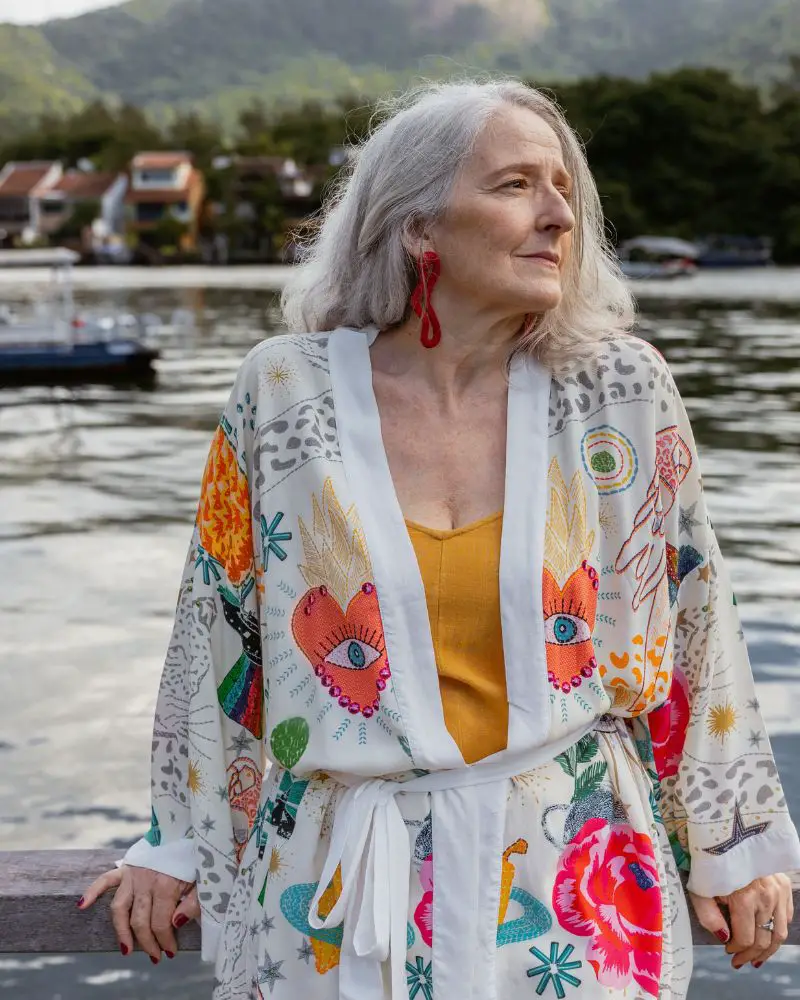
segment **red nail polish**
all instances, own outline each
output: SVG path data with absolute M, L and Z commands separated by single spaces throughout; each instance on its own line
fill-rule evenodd
M 84 897 L 82 896 L 78 901 L 76 905 L 79 907 L 81 907 L 84 903 Z
M 715 932 L 716 936 L 723 944 L 728 942 L 729 938 L 729 934 L 727 930 L 721 929 Z
M 150 959 L 151 963 L 156 964 L 158 964 L 160 960 L 151 956 L 150 955 Z
M 129 950 L 128 946 L 121 942 L 120 946 L 120 950 L 123 956 L 127 956 L 129 952 Z
M 183 926 L 188 922 L 188 918 L 185 914 L 181 914 L 174 920 L 174 925 L 177 929 Z
M 174 953 L 173 953 L 169 951 L 165 951 L 165 953 L 168 959 L 172 959 L 175 957 Z
M 753 967 L 756 969 L 760 968 L 763 964 L 763 961 L 761 961 L 753 963 Z

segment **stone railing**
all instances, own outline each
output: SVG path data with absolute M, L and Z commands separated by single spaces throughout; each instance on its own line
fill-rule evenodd
M 48 953 L 113 952 L 119 950 L 110 920 L 109 907 L 113 893 L 105 895 L 88 911 L 81 913 L 76 908 L 76 902 L 95 878 L 112 867 L 121 852 L 105 850 L 61 850 L 57 851 L 0 852 L 0 953 Z M 200 928 L 193 922 L 176 932 L 181 951 L 200 951 Z M 800 945 L 800 876 L 795 883 L 795 914 L 787 944 Z M 694 944 L 698 946 L 714 945 L 721 947 L 718 940 L 698 925 L 690 906 Z

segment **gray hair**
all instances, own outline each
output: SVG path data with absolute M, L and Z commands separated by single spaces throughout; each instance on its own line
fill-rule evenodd
M 565 266 L 561 304 L 541 315 L 522 337 L 517 348 L 528 351 L 554 370 L 564 369 L 592 354 L 598 341 L 627 332 L 634 323 L 635 307 L 606 234 L 601 202 L 581 142 L 557 104 L 543 93 L 516 80 L 496 80 L 484 83 L 474 81 L 424 85 L 401 96 L 383 101 L 377 108 L 378 123 L 339 176 L 311 237 L 300 246 L 301 260 L 285 286 L 281 302 L 285 324 L 291 332 L 325 331 L 341 326 L 357 328 L 373 325 L 385 330 L 408 318 L 410 297 L 417 279 L 414 261 L 402 242 L 414 224 L 437 221 L 445 213 L 457 177 L 483 129 L 504 106 L 528 108 L 549 124 L 559 138 L 565 165 L 574 181 L 571 204 L 576 220 L 571 253 Z

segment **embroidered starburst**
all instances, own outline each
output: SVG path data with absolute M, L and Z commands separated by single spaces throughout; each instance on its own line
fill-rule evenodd
M 203 785 L 201 773 L 199 765 L 194 761 L 190 761 L 188 767 L 187 782 L 187 786 L 190 792 L 194 795 L 199 794 L 202 789 Z
M 262 513 L 260 520 L 260 524 L 262 540 L 262 562 L 265 573 L 268 568 L 270 553 L 282 562 L 287 559 L 287 553 L 281 544 L 292 540 L 292 533 L 278 531 L 280 524 L 284 517 L 284 512 L 277 512 L 269 523 Z
M 294 368 L 283 359 L 274 360 L 262 373 L 262 380 L 265 386 L 271 390 L 288 388 L 296 379 L 297 374 Z
M 747 702 L 747 708 L 751 709 L 751 710 L 756 712 L 760 711 L 760 703 L 757 698 L 753 698 Z
M 618 520 L 611 506 L 607 504 L 601 503 L 598 510 L 598 519 L 601 530 L 605 536 L 610 536 L 617 533 L 618 525 Z
M 763 734 L 757 731 L 751 730 L 749 738 L 750 745 L 756 748 L 760 748 L 760 743 L 764 738 Z
M 258 967 L 258 980 L 259 986 L 266 983 L 269 989 L 270 994 L 272 994 L 275 984 L 279 980 L 284 980 L 287 978 L 279 970 L 284 960 L 273 962 L 268 953 L 265 951 L 265 962 Z
M 220 568 L 222 564 L 208 553 L 203 546 L 198 546 L 195 562 L 195 568 L 201 567 L 202 569 L 204 584 L 210 585 L 212 575 L 217 582 L 221 580 Z
M 271 931 L 274 930 L 275 921 L 274 918 L 269 917 L 265 914 L 263 914 L 261 924 L 261 930 L 264 934 L 268 936 Z
M 309 941 L 303 939 L 303 943 L 301 947 L 296 949 L 298 953 L 298 960 L 303 960 L 307 966 L 314 953 Z
M 228 790 L 226 786 L 217 786 L 216 793 L 221 801 L 225 801 L 228 797 Z
M 550 946 L 550 953 L 549 957 L 534 946 L 529 949 L 530 953 L 539 959 L 542 964 L 527 971 L 527 977 L 532 978 L 538 976 L 543 976 L 536 989 L 536 994 L 540 997 L 551 982 L 558 1000 L 562 1000 L 566 995 L 563 982 L 576 987 L 581 985 L 581 980 L 571 974 L 571 970 L 578 970 L 582 964 L 580 960 L 568 961 L 575 947 L 570 944 L 565 946 L 563 952 L 559 953 L 559 946 L 557 942 L 552 942 Z
M 215 828 L 215 821 L 211 819 L 210 815 L 207 814 L 205 818 L 201 822 L 201 827 L 204 833 L 208 833 Z
M 286 866 L 286 863 L 283 859 L 279 849 L 277 847 L 273 847 L 271 853 L 268 869 L 268 874 L 272 876 L 278 876 Z
M 735 708 L 729 703 L 714 706 L 710 709 L 707 723 L 709 734 L 723 742 L 736 727 L 737 721 L 737 713 Z
M 250 937 L 253 939 L 257 937 L 259 929 L 257 922 L 253 922 L 250 927 L 249 930 Z
M 409 993 L 409 1000 L 414 1000 L 421 991 L 424 1000 L 433 1000 L 432 962 L 425 965 L 423 958 L 418 956 L 415 960 L 415 964 L 406 961 L 407 982 Z

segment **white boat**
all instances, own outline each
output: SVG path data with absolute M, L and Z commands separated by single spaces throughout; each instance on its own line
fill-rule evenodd
M 644 236 L 622 242 L 617 251 L 621 268 L 626 277 L 638 279 L 651 279 L 656 278 L 669 279 L 693 275 L 697 270 L 697 260 L 701 249 L 694 244 L 676 238 Z
M 0 304 L 0 384 L 17 384 L 27 382 L 100 381 L 141 376 L 152 372 L 152 364 L 159 352 L 146 344 L 146 326 L 131 316 L 97 317 L 79 314 L 75 307 L 72 285 L 72 267 L 80 259 L 78 254 L 64 248 L 20 250 L 0 250 L 0 269 L 42 267 L 50 268 L 50 282 L 46 293 L 37 300 L 30 316 L 19 316 L 7 305 Z

